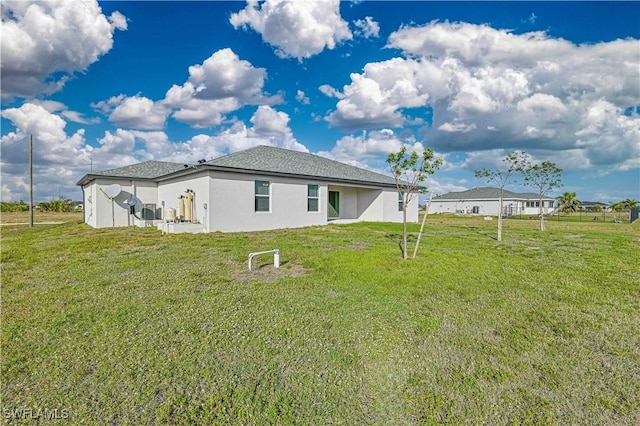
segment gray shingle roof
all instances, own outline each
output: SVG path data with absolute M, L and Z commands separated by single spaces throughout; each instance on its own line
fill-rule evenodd
M 389 176 L 342 163 L 312 154 L 267 146 L 259 146 L 227 155 L 187 169 L 182 163 L 177 163 L 154 161 L 149 161 L 86 175 L 79 181 L 77 185 L 83 185 L 98 177 L 111 177 L 160 180 L 178 172 L 182 171 L 189 173 L 206 168 L 230 171 L 283 175 L 314 178 L 338 182 L 380 185 L 390 187 L 395 187 L 395 180 Z
M 584 207 L 591 207 L 596 205 L 605 206 L 609 206 L 609 203 L 596 201 L 597 202 L 589 201 L 580 201 L 580 205 Z
M 480 187 L 458 192 L 451 192 L 434 198 L 433 200 L 469 200 L 492 199 L 499 199 L 500 195 L 500 189 L 491 187 Z M 540 194 L 532 193 L 520 193 L 504 190 L 504 199 L 538 199 Z M 543 199 L 548 200 L 554 199 L 549 197 L 543 197 Z
M 210 166 L 233 169 L 300 176 L 324 178 L 330 180 L 366 183 L 372 183 L 395 186 L 395 180 L 391 177 L 312 154 L 267 146 L 258 146 L 249 149 L 218 158 L 205 163 Z
M 165 175 L 185 169 L 184 164 L 178 163 L 155 161 L 146 161 L 144 162 L 130 165 L 118 168 L 97 172 L 91 173 L 82 178 L 78 183 L 80 185 L 88 182 L 97 177 L 117 177 L 124 178 L 147 179 L 155 179 Z
M 168 162 L 154 161 L 146 161 L 144 162 L 96 173 L 97 175 L 125 177 L 146 178 L 152 179 L 184 169 L 184 164 Z

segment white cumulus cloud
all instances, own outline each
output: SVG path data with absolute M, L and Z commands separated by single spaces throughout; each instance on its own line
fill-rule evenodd
M 285 58 L 296 58 L 300 60 L 319 54 L 326 48 L 333 49 L 340 42 L 352 39 L 352 35 L 347 22 L 343 20 L 340 14 L 340 0 L 293 1 L 287 0 L 269 0 L 259 3 L 254 0 L 248 0 L 245 9 L 231 15 L 230 22 L 236 28 L 242 27 L 251 28 L 262 35 L 263 40 L 276 48 L 276 55 Z
M 358 20 L 354 21 L 354 25 L 358 28 L 355 35 L 361 36 L 365 38 L 375 37 L 379 37 L 379 33 L 380 29 L 379 23 L 374 20 L 370 15 L 364 18 L 366 19 Z
M 69 121 L 81 124 L 93 124 L 99 122 L 99 118 L 85 118 L 81 112 L 70 110 L 64 103 L 56 101 L 48 100 L 30 99 L 28 103 L 41 106 L 47 111 L 51 113 L 59 113 L 63 117 Z
M 318 90 L 326 96 L 330 97 L 334 97 L 340 99 L 344 97 L 338 90 L 331 86 L 327 84 L 324 84 L 320 86 L 319 85 Z
M 398 152 L 401 148 L 405 147 L 409 152 L 414 151 L 421 154 L 424 149 L 423 145 L 419 142 L 417 142 L 411 132 L 403 132 L 403 134 L 396 134 L 391 128 L 371 131 L 364 131 L 357 135 L 348 135 L 339 139 L 330 151 L 322 151 L 317 153 L 318 155 L 358 167 L 363 168 L 387 175 L 391 174 L 389 166 L 386 162 L 388 155 L 393 152 Z
M 47 1 L 3 1 L 0 8 L 2 20 L 0 28 L 1 40 L 1 69 L 2 97 L 29 97 L 44 93 L 51 93 L 61 89 L 69 78 L 76 72 L 84 71 L 112 48 L 114 30 L 127 30 L 127 20 L 120 12 L 115 12 L 109 17 L 103 15 L 100 7 L 96 1 L 51 0 Z
M 2 111 L 0 115 L 11 122 L 17 130 L 5 134 L 0 140 L 2 155 L 0 162 L 2 173 L 2 198 L 8 200 L 25 199 L 28 193 L 28 145 L 29 135 L 33 135 L 34 191 L 36 195 L 51 192 L 51 188 L 66 187 L 73 187 L 80 170 L 88 164 L 87 150 L 83 128 L 70 135 L 65 132 L 66 121 L 59 116 L 51 113 L 41 106 L 31 103 L 26 103 L 18 108 L 9 108 Z
M 585 168 L 595 164 L 610 164 L 619 169 L 626 170 L 639 162 L 638 141 L 639 115 L 624 113 L 640 105 L 640 53 L 637 40 L 629 39 L 579 45 L 538 32 L 518 34 L 484 25 L 443 22 L 432 22 L 422 26 L 404 26 L 389 36 L 388 47 L 402 50 L 403 57 L 366 64 L 362 73 L 351 74 L 351 83 L 343 87 L 335 108 L 325 118 L 331 125 L 350 130 L 387 127 L 394 128 L 414 124 L 416 119 L 408 116 L 412 108 L 430 108 L 433 113 L 431 126 L 422 129 L 421 134 L 429 146 L 442 152 L 506 149 L 544 150 L 588 159 L 581 162 L 566 160 Z M 329 86 L 324 86 L 323 94 L 332 95 Z
M 310 99 L 306 96 L 304 91 L 300 90 L 297 90 L 296 96 L 296 100 L 304 104 L 308 104 L 307 105 L 310 103 Z
M 182 86 L 174 85 L 169 89 L 163 103 L 177 110 L 171 115 L 176 119 L 187 123 L 195 127 L 210 127 L 220 124 L 228 113 L 236 110 L 246 105 L 253 105 L 274 104 L 282 101 L 280 94 L 271 96 L 263 92 L 264 83 L 267 75 L 265 68 L 256 68 L 250 62 L 241 59 L 230 49 L 226 48 L 216 52 L 201 64 L 189 67 L 189 78 Z
M 435 94 L 439 91 L 438 87 L 442 84 L 444 79 L 442 72 L 413 59 L 394 58 L 387 61 L 366 64 L 362 74 L 351 73 L 351 83 L 343 87 L 343 92 L 334 95 L 340 99 L 336 106 L 336 110 L 330 113 L 326 118 L 330 124 L 352 130 L 360 128 L 379 127 L 400 127 L 404 122 L 404 118 L 400 109 L 406 108 L 425 106 L 430 96 L 428 88 L 432 87 Z M 327 95 L 334 94 L 329 87 L 323 85 L 320 90 Z
M 102 101 L 91 105 L 97 109 L 108 115 L 109 120 L 118 126 L 130 128 L 150 130 L 155 129 L 162 129 L 165 125 L 167 117 L 170 112 L 170 108 L 161 102 L 156 102 L 143 96 L 137 95 L 129 97 L 122 94 L 117 96 L 112 97 L 106 101 Z
M 150 160 L 159 160 L 192 164 L 201 159 L 209 160 L 223 155 L 260 145 L 267 145 L 306 152 L 307 148 L 296 140 L 289 126 L 290 117 L 285 113 L 264 105 L 259 107 L 250 119 L 252 126 L 248 127 L 243 121 L 237 121 L 227 128 L 211 135 L 198 134 L 185 141 L 172 141 L 164 131 L 143 131 L 118 128 L 115 132 L 106 131 L 103 137 L 98 139 L 98 147 L 87 147 L 88 154 L 93 160 L 94 168 L 101 170 L 119 167 L 141 161 Z

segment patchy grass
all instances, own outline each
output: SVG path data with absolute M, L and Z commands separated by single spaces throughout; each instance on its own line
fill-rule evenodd
M 152 229 L 126 228 L 95 230 L 74 221 L 61 225 L 2 228 L 2 401 L 12 423 L 20 423 L 20 410 L 63 410 L 73 424 L 327 424 L 640 424 L 640 350 L 639 225 L 548 221 L 548 232 L 536 231 L 537 222 L 506 220 L 503 243 L 495 241 L 495 221 L 434 216 L 429 219 L 418 260 L 401 261 L 399 246 L 402 225 L 371 223 L 252 233 L 162 236 Z M 248 252 L 279 247 L 283 269 L 275 272 L 266 259 L 254 275 L 246 272 Z
M 563 213 L 549 217 L 545 217 L 545 222 L 553 221 L 556 222 L 593 222 L 594 226 L 600 223 L 629 223 L 630 217 L 630 212 L 612 212 L 581 212 Z M 539 215 L 528 215 L 522 214 L 513 216 L 509 219 L 513 219 L 539 221 Z
M 77 223 L 83 221 L 83 214 L 81 211 L 77 212 L 46 212 L 34 211 L 34 225 L 43 222 L 72 222 Z M 2 212 L 0 215 L 0 223 L 4 224 L 21 223 L 29 223 L 30 219 L 30 215 L 29 212 Z

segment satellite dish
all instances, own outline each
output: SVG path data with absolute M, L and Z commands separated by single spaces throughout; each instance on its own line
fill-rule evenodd
M 112 184 L 103 189 L 102 190 L 107 197 L 112 200 L 113 199 L 119 195 L 122 189 L 120 185 L 118 184 Z
M 130 199 L 125 201 L 125 203 L 132 207 L 136 206 L 137 202 L 137 199 L 133 198 Z

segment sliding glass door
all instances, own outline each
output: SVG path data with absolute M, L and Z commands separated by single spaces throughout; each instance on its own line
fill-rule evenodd
M 329 205 L 328 212 L 328 218 L 338 218 L 340 215 L 339 201 L 339 197 L 340 193 L 337 191 L 328 191 L 328 201 Z

